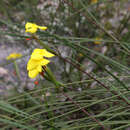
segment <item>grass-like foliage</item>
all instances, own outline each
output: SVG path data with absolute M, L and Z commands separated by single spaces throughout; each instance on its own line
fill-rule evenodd
M 0 126 L 0 130 L 84 130 L 126 130 L 130 129 L 130 30 L 129 26 L 130 20 L 130 9 L 128 0 L 45 0 L 0 0 L 0 32 L 1 36 L 0 47 L 4 46 L 8 46 L 13 54 L 6 58 L 9 54 L 8 49 L 3 50 L 8 53 L 5 56 L 5 60 L 0 60 Z M 36 30 L 32 30 L 33 33 L 25 32 L 25 26 L 27 22 L 33 23 Z M 33 50 L 37 48 L 44 49 L 43 59 L 38 60 L 37 53 L 34 54 Z M 32 71 L 32 66 L 36 67 L 40 64 L 39 69 L 36 75 L 31 75 L 34 79 L 30 79 L 28 75 L 28 71 Z M 22 47 L 21 51 L 17 50 L 17 47 Z M 3 71 L 7 70 L 8 72 L 5 76 Z M 29 57 L 31 61 L 27 68 Z M 2 86 L 9 88 L 6 91 Z M 15 51 L 13 46 L 17 46 Z M 38 56 L 42 53 L 38 52 Z M 11 76 L 11 80 L 7 79 Z

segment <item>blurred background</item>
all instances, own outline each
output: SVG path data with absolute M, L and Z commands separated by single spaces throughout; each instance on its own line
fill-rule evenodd
M 0 130 L 17 130 L 21 129 L 40 130 L 44 129 L 47 130 L 98 130 L 106 129 L 113 130 L 130 130 L 130 111 L 129 107 L 130 97 L 130 0 L 18 0 L 0 0 L 0 100 Z M 44 31 L 39 30 L 36 34 L 39 39 L 59 54 L 62 58 L 56 56 L 52 58 L 52 62 L 48 65 L 54 74 L 57 80 L 63 83 L 64 87 L 64 93 L 55 91 L 55 86 L 44 78 L 40 76 L 34 79 L 30 79 L 28 76 L 26 67 L 32 51 L 36 48 L 43 48 L 43 46 L 36 42 L 31 36 L 31 35 L 25 32 L 25 25 L 27 22 L 31 22 L 41 26 L 47 26 L 48 30 Z M 14 60 L 8 60 L 5 58 L 13 52 L 22 54 L 22 57 Z M 90 114 L 85 114 L 85 110 Z M 68 59 L 71 62 L 67 62 Z M 66 93 L 69 96 L 65 96 Z

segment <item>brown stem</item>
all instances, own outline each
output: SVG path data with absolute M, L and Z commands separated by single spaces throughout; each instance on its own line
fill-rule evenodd
M 71 99 L 73 98 L 70 98 L 67 94 L 62 91 L 63 95 L 66 97 L 74 104 L 78 107 L 87 115 L 98 124 L 105 130 L 106 129 L 107 130 L 103 125 L 103 124 L 99 122 L 96 118 L 92 116 L 83 108 L 76 102 Z
M 94 77 L 92 76 L 88 73 L 82 69 L 77 65 L 73 63 L 67 59 L 61 57 L 59 57 L 72 65 L 80 71 L 84 73 L 90 78 L 94 80 L 99 84 L 109 91 L 115 95 L 118 95 L 118 93 L 114 91 L 110 91 L 110 88 L 109 88 L 104 84 L 98 80 Z M 125 100 L 125 99 L 120 96 L 118 96 L 118 99 L 120 99 L 124 101 L 127 105 L 130 105 L 130 103 Z
M 66 93 L 65 94 L 63 90 L 62 92 L 65 97 L 66 97 L 74 104 L 78 107 L 87 115 L 98 124 L 105 130 L 105 126 L 104 128 L 103 124 L 100 123 L 96 118 L 92 116 L 83 108 L 76 102 L 71 99 L 73 98 L 70 98 Z M 44 76 L 41 72 L 41 76 L 43 76 L 44 78 Z

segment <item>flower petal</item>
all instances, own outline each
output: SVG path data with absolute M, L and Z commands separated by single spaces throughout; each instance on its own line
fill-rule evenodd
M 38 28 L 42 30 L 46 30 L 48 28 L 44 26 L 38 26 Z
M 38 61 L 31 59 L 28 61 L 27 68 L 27 70 L 31 70 L 37 67 L 39 63 Z
M 22 55 L 23 54 L 17 53 L 11 53 L 10 55 L 6 57 L 7 60 L 20 58 Z
M 32 69 L 34 70 L 30 70 L 28 73 L 28 76 L 31 78 L 35 78 L 39 73 L 37 69 Z
M 26 32 L 35 33 L 37 31 L 38 27 L 37 25 L 29 22 L 27 22 L 25 26 Z
M 31 57 L 31 59 L 39 60 L 43 58 L 43 56 L 49 58 L 55 56 L 55 55 L 49 52 L 45 49 L 35 49 L 32 54 Z
M 42 59 L 40 63 L 41 66 L 43 66 L 47 65 L 50 61 L 46 59 Z
M 49 52 L 45 49 L 42 49 L 42 52 L 43 56 L 47 57 L 48 58 L 55 56 L 55 55 Z
M 38 72 L 42 72 L 42 67 L 43 66 L 39 65 L 37 67 Z
M 32 53 L 31 58 L 31 59 L 36 60 L 41 60 L 43 57 L 44 56 L 39 53 Z

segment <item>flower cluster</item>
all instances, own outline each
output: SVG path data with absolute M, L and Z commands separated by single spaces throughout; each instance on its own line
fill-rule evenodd
M 44 70 L 42 70 L 44 65 L 45 67 L 50 61 L 47 59 L 45 58 L 50 58 L 54 56 L 55 55 L 49 52 L 45 49 L 35 49 L 32 53 L 31 58 L 29 60 L 27 65 L 28 75 L 30 78 L 35 78 L 35 77 Z
M 10 55 L 6 57 L 7 60 L 16 59 L 22 57 L 22 54 L 18 53 L 11 53 Z
M 25 26 L 26 33 L 27 32 L 32 33 L 32 34 L 37 32 L 38 29 L 45 30 L 48 28 L 44 26 L 40 26 L 33 23 L 27 22 Z

